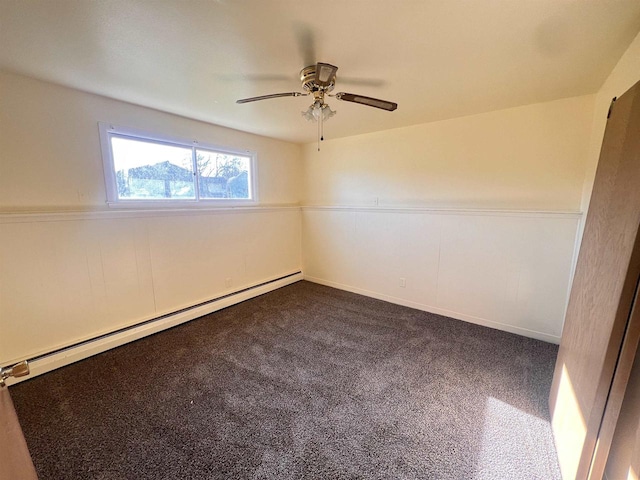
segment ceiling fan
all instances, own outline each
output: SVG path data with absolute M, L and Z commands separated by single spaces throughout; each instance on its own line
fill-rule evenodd
M 313 95 L 314 103 L 302 114 L 308 121 L 318 121 L 318 141 L 323 140 L 322 129 L 323 122 L 336 114 L 325 101 L 325 96 L 334 97 L 338 100 L 361 104 L 389 111 L 397 110 L 397 103 L 356 94 L 342 92 L 334 94 L 329 94 L 335 87 L 337 67 L 331 64 L 318 62 L 314 65 L 307 66 L 300 71 L 300 78 L 304 92 L 293 92 L 279 93 L 246 98 L 237 100 L 236 103 L 240 104 L 282 97 L 296 97 Z

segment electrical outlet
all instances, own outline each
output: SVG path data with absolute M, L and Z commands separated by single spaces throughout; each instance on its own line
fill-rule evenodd
M 401 277 L 400 280 L 399 285 L 401 288 L 405 288 L 406 286 L 406 279 L 403 277 Z
M 225 286 L 226 288 L 230 288 L 232 285 L 232 279 L 229 277 L 230 278 L 226 278 L 225 282 Z
M 377 197 L 375 197 L 373 202 L 374 206 L 378 206 L 379 204 L 379 198 Z

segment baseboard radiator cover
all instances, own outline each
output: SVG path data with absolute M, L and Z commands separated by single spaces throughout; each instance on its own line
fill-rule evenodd
M 7 379 L 5 384 L 10 385 L 18 383 L 103 352 L 190 321 L 211 313 L 256 297 L 294 283 L 303 280 L 303 273 L 299 270 L 262 283 L 249 286 L 234 292 L 167 314 L 133 325 L 126 327 L 50 352 L 39 355 L 33 358 L 26 359 L 29 363 L 30 372 L 28 376 Z

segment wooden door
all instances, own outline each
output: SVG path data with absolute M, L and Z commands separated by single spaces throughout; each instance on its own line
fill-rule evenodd
M 37 480 L 36 472 L 34 467 L 9 393 L 8 388 L 4 387 L 0 387 L 0 478 L 7 479 Z
M 635 362 L 638 345 L 640 341 L 640 295 L 637 285 L 629 319 L 617 362 L 603 417 L 597 437 L 596 445 L 590 468 L 589 479 L 602 480 L 607 464 L 611 480 L 634 478 L 626 474 L 620 475 L 615 470 L 618 465 L 608 462 L 613 445 L 613 462 L 622 463 L 627 463 L 627 471 L 634 466 L 631 453 L 626 461 L 622 452 L 631 442 L 629 437 L 633 436 L 634 442 L 636 434 L 634 430 L 638 424 L 640 412 L 640 405 L 636 405 L 638 380 L 631 377 Z M 636 251 L 640 251 L 639 244 Z M 612 445 L 615 439 L 617 444 Z M 633 433 L 629 433 L 629 427 Z
M 640 239 L 638 235 L 640 224 L 640 81 L 612 105 L 605 133 L 580 252 L 570 298 L 550 396 L 552 423 L 560 464 L 564 480 L 587 479 L 621 347 L 631 310 L 633 299 L 640 274 Z
M 606 478 L 611 480 L 640 478 L 640 356 L 636 346 L 636 353 L 635 360 L 630 371 L 620 407 L 617 413 L 614 431 L 611 437 L 610 448 L 606 456 Z M 596 479 L 602 470 L 602 460 L 598 459 L 597 452 L 592 469 L 592 477 Z M 596 452 L 601 450 L 603 434 L 602 427 Z M 637 293 L 634 310 L 640 310 L 640 298 Z M 605 420 L 612 404 L 610 396 L 605 414 Z M 617 368 L 616 377 L 621 369 Z

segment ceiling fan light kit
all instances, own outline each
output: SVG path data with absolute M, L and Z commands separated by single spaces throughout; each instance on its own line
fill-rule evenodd
M 326 103 L 322 104 L 316 101 L 305 111 L 301 112 L 302 115 L 306 120 L 315 122 L 320 121 L 325 121 L 336 114 L 336 111 L 331 110 L 330 106 Z
M 313 95 L 314 101 L 306 111 L 302 112 L 302 116 L 309 121 L 318 122 L 318 150 L 319 144 L 323 139 L 323 122 L 336 114 L 325 101 L 325 95 L 334 97 L 338 100 L 369 106 L 389 111 L 397 110 L 397 103 L 360 95 L 342 92 L 333 95 L 329 93 L 334 89 L 338 67 L 327 63 L 320 62 L 314 65 L 307 66 L 300 71 L 300 76 L 303 92 L 288 92 L 265 95 L 237 100 L 236 103 L 240 104 L 281 97 L 293 97 Z

